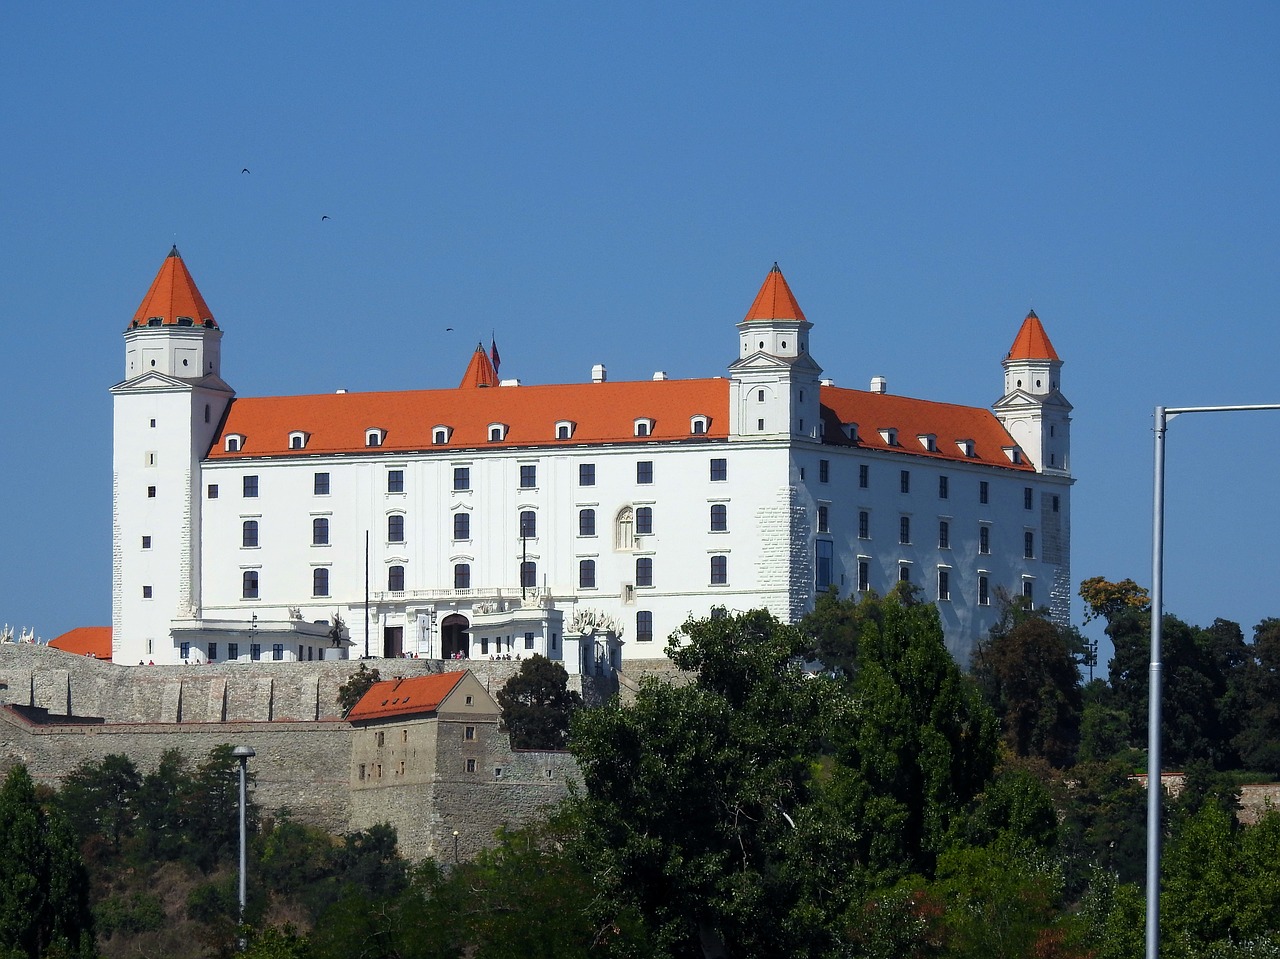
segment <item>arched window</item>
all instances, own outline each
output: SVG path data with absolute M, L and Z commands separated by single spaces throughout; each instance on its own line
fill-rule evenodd
M 318 567 L 313 570 L 313 597 L 325 597 L 329 596 L 329 569 L 325 567 Z
M 652 557 L 641 557 L 636 559 L 635 576 L 635 585 L 638 587 L 651 587 L 653 584 L 653 561 Z
M 710 509 L 710 527 L 712 531 L 727 531 L 727 506 L 724 504 L 713 504 Z
M 631 507 L 624 507 L 617 515 L 615 526 L 615 548 L 619 550 L 631 550 L 635 548 L 635 527 L 634 512 Z
M 469 589 L 471 586 L 471 575 L 470 564 L 466 563 L 459 563 L 454 565 L 454 589 Z
M 366 447 L 379 447 L 383 445 L 385 434 L 383 430 L 379 428 L 371 428 L 366 431 Z
M 313 545 L 329 545 L 329 522 L 328 518 L 322 517 L 317 517 L 313 519 Z
M 579 588 L 592 589 L 596 587 L 596 564 L 594 560 L 590 559 L 584 559 L 579 562 Z
M 388 542 L 404 542 L 405 538 L 404 522 L 405 518 L 403 514 L 390 514 L 387 519 L 387 536 Z
M 534 588 L 537 584 L 537 576 L 536 563 L 532 561 L 525 561 L 520 564 L 520 572 L 521 586 L 524 588 Z
M 579 513 L 579 536 L 587 537 L 596 535 L 596 521 L 594 509 L 582 509 Z
M 393 592 L 400 592 L 404 590 L 405 576 L 405 571 L 403 565 L 393 565 L 388 568 L 388 583 L 387 590 Z
M 651 535 L 653 531 L 653 508 L 645 506 L 637 508 L 635 515 L 635 531 L 636 535 Z
M 254 570 L 246 570 L 242 575 L 242 598 L 249 599 L 256 599 L 259 595 L 259 580 L 258 571 Z
M 519 529 L 521 538 L 536 538 L 537 534 L 537 515 L 535 511 L 531 510 L 521 510 L 519 518 Z
M 245 520 L 242 525 L 242 546 L 248 548 L 254 548 L 259 546 L 259 525 L 257 520 Z
M 466 540 L 470 539 L 470 514 L 463 512 L 458 512 L 453 515 L 453 540 Z

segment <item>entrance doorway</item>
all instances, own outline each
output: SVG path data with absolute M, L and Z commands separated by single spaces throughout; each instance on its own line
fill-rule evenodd
M 383 656 L 387 658 L 400 658 L 403 653 L 403 626 L 383 627 Z
M 466 617 L 459 614 L 451 614 L 440 621 L 442 659 L 454 658 L 455 654 L 461 653 L 463 658 L 469 658 L 469 637 L 468 632 L 469 622 Z

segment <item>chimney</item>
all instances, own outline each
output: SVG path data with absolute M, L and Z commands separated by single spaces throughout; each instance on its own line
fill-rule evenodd
M 827 387 L 832 387 L 835 385 L 833 379 L 829 378 L 820 379 L 820 386 Z
M 664 371 L 657 371 L 653 374 L 652 381 L 666 381 L 668 378 L 668 374 Z
M 336 394 L 345 394 L 349 391 L 345 388 L 339 388 L 336 390 Z
M 870 392 L 884 395 L 887 391 L 887 381 L 885 377 L 881 376 L 875 376 L 871 379 L 870 388 Z
M 594 364 L 591 371 L 592 383 L 598 383 L 607 381 L 607 372 L 604 364 Z

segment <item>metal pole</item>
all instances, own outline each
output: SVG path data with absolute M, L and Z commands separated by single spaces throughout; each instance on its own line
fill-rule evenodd
M 1155 413 L 1152 579 L 1149 685 L 1148 774 L 1146 888 L 1146 959 L 1159 959 L 1160 825 L 1162 791 L 1161 768 L 1161 658 L 1162 636 L 1165 444 L 1167 417 L 1165 408 L 1157 406 Z
M 370 595 L 369 580 L 369 531 L 366 529 L 365 544 L 365 631 L 364 658 L 369 658 L 370 629 L 369 616 Z
M 243 930 L 246 905 L 246 859 L 247 837 L 246 816 L 247 794 L 247 760 L 257 754 L 252 747 L 239 746 L 232 749 L 232 756 L 239 759 L 239 902 L 238 924 Z M 244 951 L 245 941 L 242 933 L 238 940 L 239 950 Z

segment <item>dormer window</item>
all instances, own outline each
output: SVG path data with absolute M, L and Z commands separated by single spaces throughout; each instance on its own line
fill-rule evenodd
M 501 442 L 505 440 L 509 429 L 508 424 L 496 423 L 491 423 L 488 427 L 488 438 L 489 442 Z
M 228 434 L 225 439 L 225 443 L 224 448 L 226 452 L 238 452 L 242 450 L 246 437 L 241 434 Z
M 1011 447 L 1002 447 L 1003 450 L 1010 462 L 1016 465 L 1023 462 L 1021 448 L 1016 446 Z
M 898 432 L 896 428 L 880 428 L 878 431 L 883 442 L 887 445 L 893 447 L 898 446 Z
M 634 422 L 634 435 L 638 437 L 647 437 L 652 435 L 655 422 L 652 418 L 637 418 Z
M 917 436 L 923 448 L 929 452 L 936 452 L 936 434 L 921 434 Z
M 844 430 L 848 439 L 853 442 L 858 442 L 858 424 L 854 423 L 844 424 Z
M 709 418 L 705 415 L 700 414 L 692 417 L 690 421 L 690 433 L 693 435 L 703 435 L 708 432 L 709 424 Z
M 433 428 L 432 437 L 432 441 L 433 445 L 445 445 L 449 442 L 452 432 L 452 427 L 442 425 L 438 425 Z
M 309 434 L 303 431 L 292 431 L 289 435 L 289 449 L 294 450 L 301 450 L 305 448 L 309 439 Z
M 177 319 L 177 325 L 181 327 L 194 327 L 194 321 L 192 317 L 179 316 Z
M 963 456 L 967 458 L 972 458 L 976 456 L 975 447 L 975 441 L 971 439 L 961 439 L 957 441 L 957 445 Z
M 555 423 L 555 438 L 558 440 L 568 440 L 572 438 L 576 429 L 576 423 L 572 421 L 562 420 Z
M 381 447 L 384 443 L 386 431 L 380 428 L 370 428 L 366 430 L 366 447 Z

